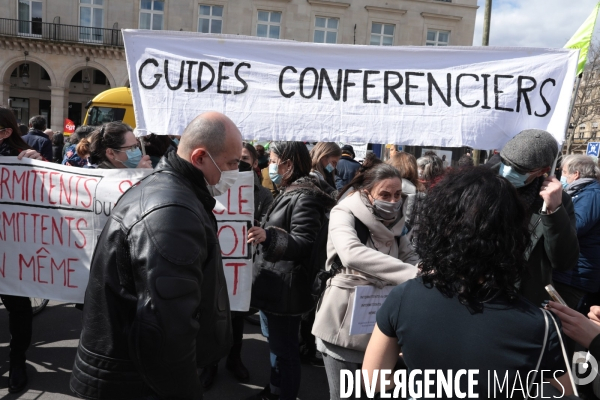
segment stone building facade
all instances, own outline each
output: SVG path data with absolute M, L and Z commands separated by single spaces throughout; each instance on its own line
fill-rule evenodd
M 26 122 L 30 116 L 41 114 L 48 117 L 54 130 L 62 130 L 64 118 L 68 117 L 78 124 L 83 121 L 86 103 L 103 90 L 129 84 L 120 29 L 124 28 L 204 32 L 234 34 L 313 42 L 366 45 L 397 45 L 468 46 L 472 44 L 478 0 L 196 0 L 0 0 L 0 104 L 10 105 L 21 121 Z

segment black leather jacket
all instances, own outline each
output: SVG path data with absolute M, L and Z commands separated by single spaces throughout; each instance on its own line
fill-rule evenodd
M 297 180 L 276 198 L 262 222 L 262 227 L 268 231 L 269 242 L 259 246 L 254 264 L 257 275 L 253 284 L 251 305 L 263 311 L 279 315 L 302 315 L 314 307 L 309 278 L 309 262 L 314 242 L 328 211 L 335 206 L 335 201 L 317 187 L 313 179 L 308 177 Z
M 201 172 L 171 152 L 159 164 L 155 172 L 120 198 L 100 236 L 92 259 L 89 284 L 86 290 L 82 332 L 70 382 L 72 390 L 80 397 L 91 399 L 135 399 L 150 395 L 163 399 L 202 399 L 202 387 L 197 374 L 197 367 L 213 363 L 228 353 L 231 343 L 231 326 L 228 296 L 216 231 L 216 221 L 212 212 L 215 201 L 210 195 Z

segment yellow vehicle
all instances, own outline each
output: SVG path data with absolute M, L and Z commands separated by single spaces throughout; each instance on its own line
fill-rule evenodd
M 87 105 L 88 110 L 84 121 L 84 125 L 98 126 L 108 122 L 117 121 L 122 121 L 135 129 L 135 121 L 131 90 L 129 87 L 119 87 L 117 88 L 109 89 L 99 94 L 90 101 Z

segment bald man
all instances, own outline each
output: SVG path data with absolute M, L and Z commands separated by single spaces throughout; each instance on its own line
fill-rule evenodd
M 99 238 L 92 261 L 83 314 L 83 328 L 70 382 L 71 388 L 78 396 L 90 399 L 202 399 L 202 387 L 196 368 L 213 363 L 227 354 L 231 345 L 231 326 L 228 297 L 217 234 L 217 224 L 212 211 L 215 205 L 214 196 L 224 193 L 236 181 L 242 146 L 241 134 L 233 122 L 221 113 L 211 112 L 201 115 L 192 121 L 184 131 L 177 152 L 169 152 L 157 165 L 155 172 L 121 197 Z

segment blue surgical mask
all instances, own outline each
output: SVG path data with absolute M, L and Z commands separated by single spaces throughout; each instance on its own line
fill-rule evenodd
M 274 184 L 278 185 L 281 183 L 282 179 L 282 175 L 278 173 L 278 164 L 269 164 L 269 176 L 271 180 Z
M 330 173 L 332 173 L 333 172 L 335 168 L 331 165 L 333 164 L 328 164 L 325 168 L 326 171 Z
M 505 178 L 517 189 L 525 186 L 525 183 L 531 174 L 529 173 L 522 174 L 518 172 L 512 167 L 508 166 L 501 162 L 501 166 L 499 172 L 500 176 Z
M 135 148 L 135 149 L 126 150 L 125 152 L 127 156 L 127 160 L 125 161 L 121 161 L 115 158 L 118 161 L 125 165 L 126 167 L 131 168 L 136 168 L 139 163 L 140 162 L 142 157 L 142 153 L 140 149 L 139 148 Z
M 180 140 L 176 138 L 172 140 L 174 141 L 173 142 L 178 146 L 180 142 Z
M 561 182 L 563 188 L 566 189 L 566 187 L 570 184 L 567 181 L 567 180 L 566 176 L 561 176 L 560 182 Z

